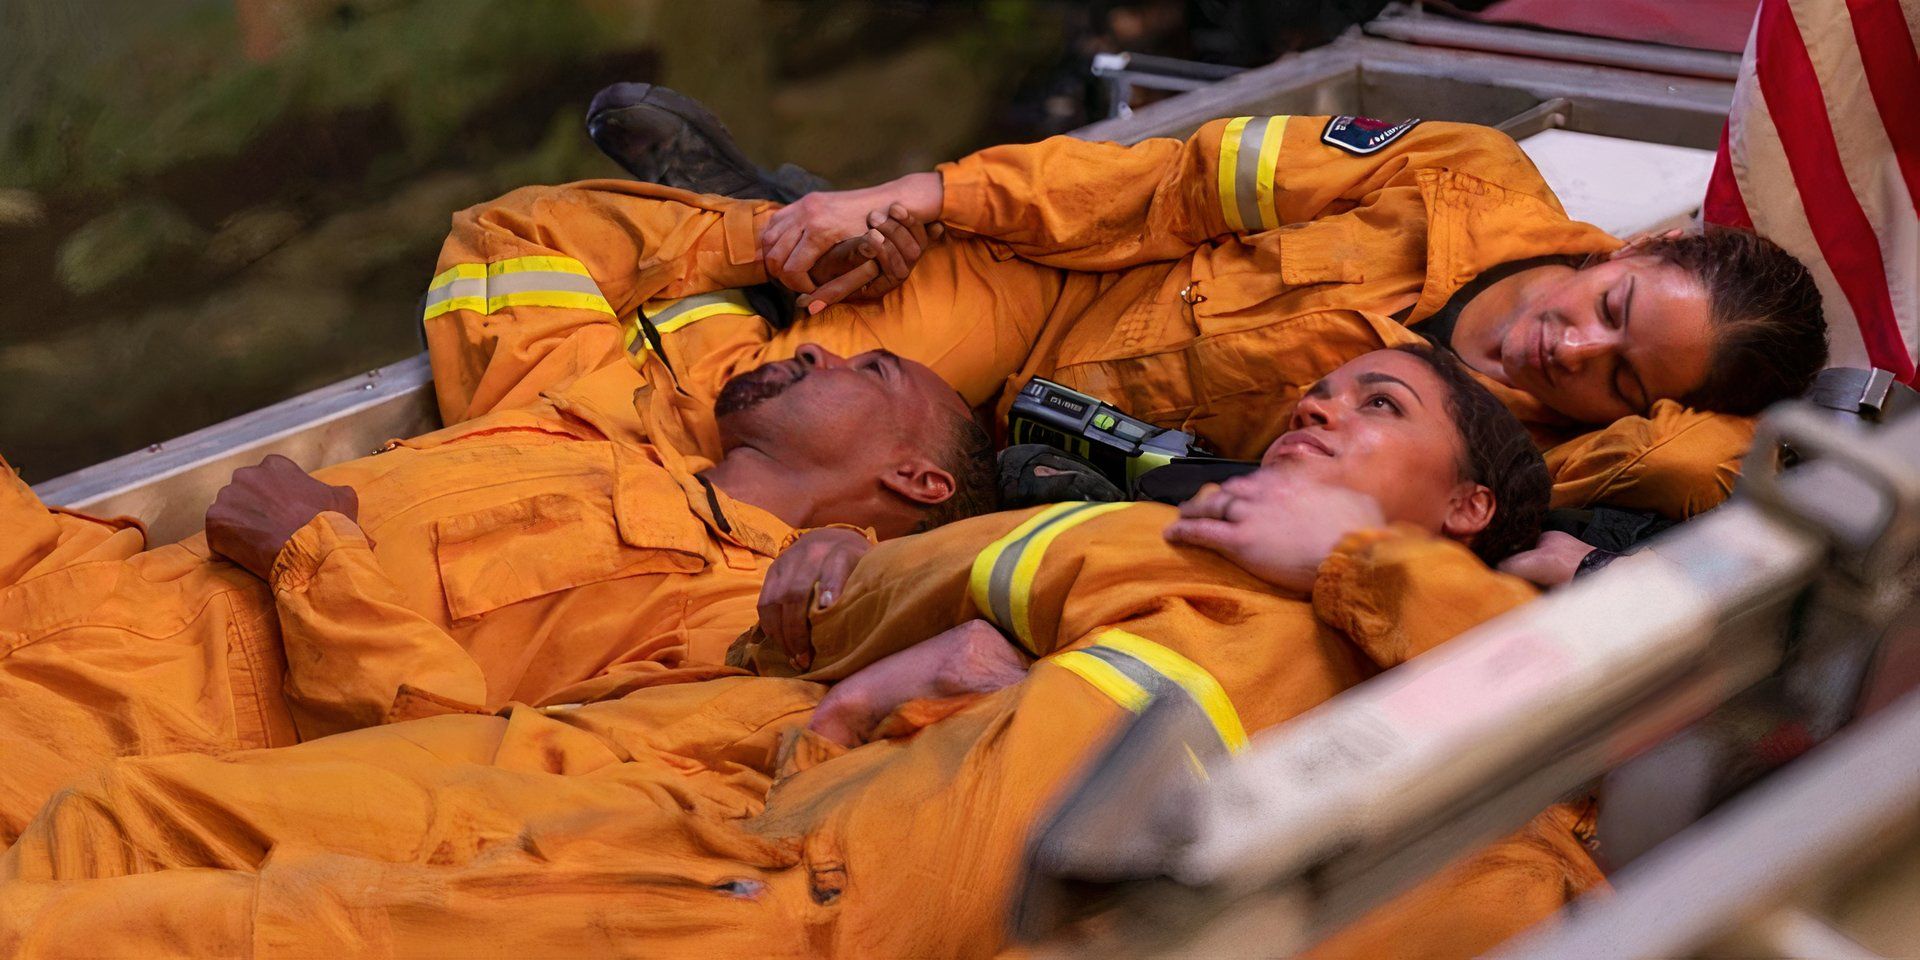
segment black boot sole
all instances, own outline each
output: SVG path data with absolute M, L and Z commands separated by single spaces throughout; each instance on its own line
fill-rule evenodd
M 716 193 L 748 199 L 781 199 L 782 189 L 742 152 L 722 121 L 696 100 L 667 87 L 646 83 L 618 83 L 599 91 L 590 103 L 586 124 L 589 138 L 609 157 L 638 179 L 696 192 Z M 666 162 L 673 153 L 706 160 L 695 176 L 670 168 Z

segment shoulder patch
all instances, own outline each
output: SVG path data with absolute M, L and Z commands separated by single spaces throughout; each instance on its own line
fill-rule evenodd
M 1321 142 L 1356 155 L 1369 155 L 1377 152 L 1401 137 L 1422 121 L 1418 118 L 1407 119 L 1398 123 L 1357 116 L 1335 116 L 1328 121 L 1321 135 Z

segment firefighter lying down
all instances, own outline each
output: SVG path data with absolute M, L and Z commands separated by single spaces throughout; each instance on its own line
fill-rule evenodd
M 1531 541 L 1549 495 L 1546 468 L 1518 420 L 1445 353 L 1412 347 L 1363 354 L 1310 388 L 1258 471 L 1176 508 L 1147 503 L 1069 504 L 976 517 L 880 545 L 858 562 L 840 598 L 811 617 L 804 673 L 775 641 L 749 634 L 728 656 L 733 666 L 683 664 L 647 671 L 622 696 L 580 706 L 515 704 L 489 713 L 423 687 L 410 719 L 276 749 L 118 759 L 58 790 L 0 861 L 0 941 L 10 955 L 364 955 L 581 953 L 662 956 L 985 956 L 1000 951 L 1022 843 L 1081 767 L 1151 696 L 1193 697 L 1229 748 L 1533 595 L 1532 587 L 1485 566 Z M 1557 807 L 1320 947 L 1322 956 L 1471 956 L 1601 882 L 1573 833 L 1577 813 Z M 314 520 L 343 533 L 353 523 L 332 512 Z M 818 564 L 823 553 L 796 550 L 795 563 Z
M 13 756 L 0 801 L 14 843 L 0 864 L 0 944 L 24 954 L 599 953 L 753 955 L 983 955 L 1000 951 L 1022 843 L 1082 765 L 1151 696 L 1193 697 L 1229 747 L 1532 596 L 1531 586 L 1487 567 L 1533 545 L 1546 505 L 1616 501 L 1683 517 L 1723 498 L 1746 426 L 1678 402 L 1741 413 L 1796 389 L 1813 368 L 1802 271 L 1752 237 L 1652 238 L 1625 246 L 1567 218 L 1512 144 L 1478 128 L 1410 124 L 1360 152 L 1337 118 L 1264 118 L 1211 124 L 1189 141 L 997 148 L 892 189 L 867 235 L 810 254 L 804 239 L 873 197 L 821 194 L 786 208 L 646 183 L 527 189 L 458 216 L 427 301 L 427 328 L 447 431 L 315 479 L 293 474 L 230 487 L 226 563 L 199 541 L 138 556 L 138 533 L 44 510 L 17 484 L 6 492 L 0 587 L 1 677 L 25 691 L 0 711 L 0 746 Z M 980 511 L 983 442 L 958 409 L 1010 401 L 1024 371 L 1117 397 L 1158 425 L 1190 427 L 1264 466 L 1181 504 L 1073 503 L 974 518 L 873 548 L 871 541 Z M 1320 947 L 1325 955 L 1465 956 L 1481 951 L 1601 881 L 1574 836 L 1578 812 L 1557 808 Z M 829 370 L 893 380 L 810 445 L 771 429 L 743 442 L 712 401 L 770 409 Z M 730 291 L 779 276 L 826 304 L 851 255 L 886 263 L 877 301 L 819 306 L 783 331 Z M 920 222 L 937 216 L 972 235 L 936 246 Z M 234 520 L 288 498 L 306 506 L 271 523 Z M 816 430 L 825 408 L 801 403 L 790 426 Z M 720 659 L 719 646 L 757 620 L 762 628 Z M 727 467 L 743 448 L 763 469 Z

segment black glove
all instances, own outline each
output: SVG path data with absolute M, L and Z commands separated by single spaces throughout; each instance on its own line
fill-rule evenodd
M 1000 453 L 998 485 L 1003 509 L 1018 509 L 1037 505 L 1073 501 L 1117 502 L 1126 499 L 1125 493 L 1090 463 L 1044 444 L 1023 444 L 1009 447 Z

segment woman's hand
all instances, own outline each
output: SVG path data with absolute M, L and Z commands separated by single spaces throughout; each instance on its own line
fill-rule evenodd
M 825 191 L 809 194 L 772 214 L 760 236 L 760 250 L 769 275 L 792 290 L 801 293 L 814 292 L 816 283 L 809 271 L 837 244 L 860 236 L 875 227 L 869 216 L 899 205 L 922 224 L 938 220 L 945 195 L 939 173 L 912 174 L 870 188 L 842 191 Z
M 1289 479 L 1272 471 L 1264 470 L 1203 487 L 1194 497 L 1180 506 L 1180 518 L 1165 531 L 1167 541 L 1213 550 L 1267 583 L 1305 595 L 1310 593 L 1320 566 L 1344 537 L 1354 531 L 1382 526 L 1386 521 L 1378 503 L 1368 495 L 1343 488 Z
M 843 588 L 855 565 L 874 545 L 862 535 L 851 530 L 827 527 L 807 532 L 780 554 L 769 568 L 759 599 L 758 610 L 762 632 L 781 646 L 796 669 L 804 671 L 811 666 L 812 657 L 810 612 L 830 607 Z
M 1497 566 L 1501 571 L 1527 580 L 1543 588 L 1552 588 L 1571 581 L 1582 562 L 1594 548 L 1573 535 L 1558 531 L 1547 531 L 1542 534 L 1535 547 L 1509 557 Z

